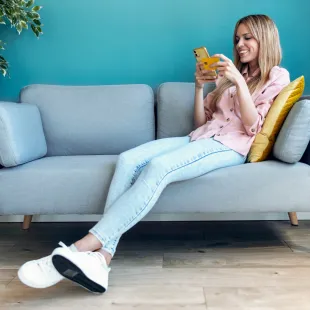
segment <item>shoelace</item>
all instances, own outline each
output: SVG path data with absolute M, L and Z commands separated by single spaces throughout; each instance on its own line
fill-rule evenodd
M 54 266 L 53 266 L 51 257 L 50 255 L 45 257 L 44 257 L 37 262 L 39 263 L 37 263 L 39 267 L 40 267 L 43 272 L 50 273 L 55 270 Z
M 52 271 L 55 271 L 55 269 L 52 263 L 51 255 L 44 257 L 39 260 L 38 264 L 41 269 L 49 273 Z M 61 247 L 68 248 L 63 242 L 59 242 L 59 244 Z

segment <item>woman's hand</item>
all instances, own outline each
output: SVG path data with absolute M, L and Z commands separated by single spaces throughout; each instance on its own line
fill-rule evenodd
M 195 82 L 195 86 L 196 88 L 200 88 L 202 89 L 205 83 L 213 82 L 216 80 L 216 76 L 214 71 L 210 70 L 205 70 L 204 68 L 204 64 L 201 62 L 197 63 L 196 63 Z
M 228 58 L 222 54 L 216 54 L 211 57 L 219 57 L 222 61 L 213 64 L 209 67 L 213 67 L 218 70 L 218 73 L 220 77 L 225 77 L 230 80 L 230 81 L 236 85 L 240 82 L 243 77 L 232 61 Z

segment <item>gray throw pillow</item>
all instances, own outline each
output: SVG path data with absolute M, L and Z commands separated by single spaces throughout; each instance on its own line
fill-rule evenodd
M 310 139 L 310 100 L 305 99 L 298 102 L 294 105 L 286 119 L 280 131 L 273 149 L 273 155 L 278 159 L 284 162 L 291 163 L 295 163 L 299 161 L 303 155 L 306 149 Z
M 11 102 L 0 102 L 0 165 L 7 167 L 13 167 L 19 165 L 44 157 L 47 152 L 47 147 L 42 125 L 40 113 L 38 108 L 36 105 L 28 104 L 19 104 Z

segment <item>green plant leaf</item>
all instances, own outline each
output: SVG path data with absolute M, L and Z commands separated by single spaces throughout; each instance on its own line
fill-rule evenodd
M 31 19 L 40 19 L 40 15 L 38 13 L 34 12 L 27 12 L 27 16 Z
M 39 37 L 40 33 L 41 32 L 37 29 L 39 28 L 37 27 L 33 24 L 31 24 L 32 31 L 35 33 L 36 37 Z
M 1 68 L 0 70 L 3 76 L 5 77 L 7 73 L 7 70 Z
M 30 8 L 34 3 L 34 0 L 29 0 L 26 4 L 26 8 Z
M 28 25 L 25 21 L 21 21 L 20 23 L 21 25 L 24 29 L 28 29 Z
M 35 12 L 39 11 L 42 7 L 43 6 L 34 6 L 32 9 L 32 11 L 36 11 Z
M 40 17 L 39 13 L 33 12 L 32 11 L 32 15 L 34 19 L 40 19 Z
M 35 24 L 40 26 L 41 25 L 41 21 L 37 19 L 34 19 L 33 21 Z
M 17 23 L 16 25 L 16 29 L 20 35 L 21 31 L 22 33 L 22 28 L 23 28 L 21 24 L 22 23 Z
M 31 24 L 31 28 L 34 33 L 35 33 L 36 29 L 36 26 L 33 24 Z
M 16 30 L 19 34 L 25 29 L 31 28 L 32 32 L 38 37 L 43 33 L 42 30 L 43 25 L 40 20 L 41 18 L 39 12 L 42 8 L 42 6 L 35 4 L 36 0 L 0 0 L 0 24 L 6 24 L 12 28 L 16 28 Z M 9 69 L 9 65 L 3 56 L 0 56 L 0 75 L 6 76 L 10 78 Z M 0 40 L 0 50 L 4 50 L 6 45 L 3 41 Z

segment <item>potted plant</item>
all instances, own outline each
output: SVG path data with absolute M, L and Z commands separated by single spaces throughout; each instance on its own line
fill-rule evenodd
M 43 34 L 42 29 L 42 25 L 40 20 L 40 16 L 39 12 L 42 7 L 35 4 L 35 0 L 0 0 L 0 26 L 7 26 L 9 25 L 17 30 L 19 35 L 24 29 L 28 29 L 29 25 L 34 34 L 38 37 Z M 9 65 L 4 56 L 0 54 L 0 73 L 5 77 L 8 73 L 8 69 Z M 4 48 L 5 43 L 0 39 L 0 53 Z

